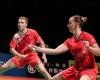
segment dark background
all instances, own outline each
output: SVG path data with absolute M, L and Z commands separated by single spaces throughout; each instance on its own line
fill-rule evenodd
M 34 28 L 41 36 L 45 42 L 45 43 L 49 45 L 49 47 L 55 48 L 57 46 L 63 42 L 69 37 L 72 35 L 69 33 L 67 28 L 65 24 L 68 22 L 68 18 L 73 15 L 77 15 L 76 14 L 83 16 L 87 16 L 88 18 L 88 20 L 83 29 L 83 30 L 88 32 L 92 34 L 96 39 L 98 44 L 100 45 L 100 36 L 99 38 L 100 32 L 99 28 L 100 16 L 99 12 L 100 10 L 100 5 L 99 1 L 93 0 L 79 0 L 81 1 L 75 0 L 39 0 L 1 0 L 0 6 L 1 4 L 0 15 L 0 52 L 9 53 L 9 43 L 13 35 L 17 30 L 17 20 L 19 16 L 25 16 L 29 18 L 29 26 L 30 28 Z M 53 56 L 47 56 L 50 57 L 49 59 L 57 60 L 58 59 L 59 61 L 66 58 L 68 59 L 73 58 L 70 54 L 61 54 L 63 55 Z M 96 57 L 96 60 L 99 61 L 99 59 L 100 58 Z

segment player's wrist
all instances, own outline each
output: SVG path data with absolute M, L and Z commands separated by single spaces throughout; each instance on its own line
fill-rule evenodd
M 42 56 L 43 57 L 47 58 L 46 57 L 45 53 L 44 52 Z
M 90 45 L 88 45 L 87 48 L 90 49 Z
M 21 54 L 16 55 L 20 58 L 21 56 Z
M 38 52 L 37 48 L 32 48 L 33 51 Z
M 35 52 L 37 51 L 36 48 L 31 48 L 32 51 Z

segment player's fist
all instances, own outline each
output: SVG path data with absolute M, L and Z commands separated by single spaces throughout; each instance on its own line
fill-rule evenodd
M 36 51 L 36 50 L 33 45 L 28 45 L 29 49 L 33 51 L 33 52 Z
M 88 48 L 89 46 L 89 41 L 83 41 L 84 45 Z

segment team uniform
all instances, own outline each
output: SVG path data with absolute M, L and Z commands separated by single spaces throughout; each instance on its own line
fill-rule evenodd
M 25 34 L 20 34 L 17 32 L 12 39 L 12 41 L 11 39 L 9 46 L 10 44 L 10 48 L 12 48 L 16 49 L 17 52 L 23 55 L 25 55 L 26 53 L 27 57 L 25 57 L 25 58 L 21 60 L 16 56 L 10 59 L 16 64 L 16 67 L 21 68 L 25 66 L 27 64 L 31 64 L 29 65 L 35 66 L 40 59 L 37 53 L 36 52 L 32 52 L 28 47 L 28 45 L 35 45 L 43 40 L 41 38 L 39 35 L 35 30 L 27 28 L 27 33 Z M 18 34 L 17 36 L 16 38 L 16 34 Z
M 70 68 L 64 70 L 64 71 L 61 72 L 61 76 L 62 76 L 64 80 L 79 80 L 82 75 L 87 75 L 89 76 L 91 80 L 96 80 L 96 76 L 98 72 L 98 68 L 97 68 L 95 60 L 93 54 L 88 51 L 88 49 L 87 49 L 82 41 L 89 41 L 91 47 L 92 46 L 96 43 L 96 41 L 92 35 L 88 33 L 83 31 L 77 39 L 76 41 L 74 37 L 72 37 L 66 40 L 63 44 L 67 47 L 68 47 L 75 59 L 75 63 L 72 67 L 68 67 Z

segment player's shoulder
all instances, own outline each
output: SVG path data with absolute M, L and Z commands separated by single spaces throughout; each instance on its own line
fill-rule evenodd
M 69 42 L 73 40 L 73 37 L 70 37 L 65 40 L 68 42 Z
M 17 31 L 13 36 L 13 38 L 19 38 L 20 37 Z
M 86 39 L 93 39 L 94 37 L 91 33 L 85 32 L 83 32 L 83 38 Z
M 83 35 L 86 36 L 92 36 L 92 34 L 87 32 L 83 31 Z
M 31 32 L 36 32 L 36 30 L 34 29 L 28 28 L 28 31 Z
M 28 28 L 28 34 L 37 34 L 37 31 L 34 29 Z

